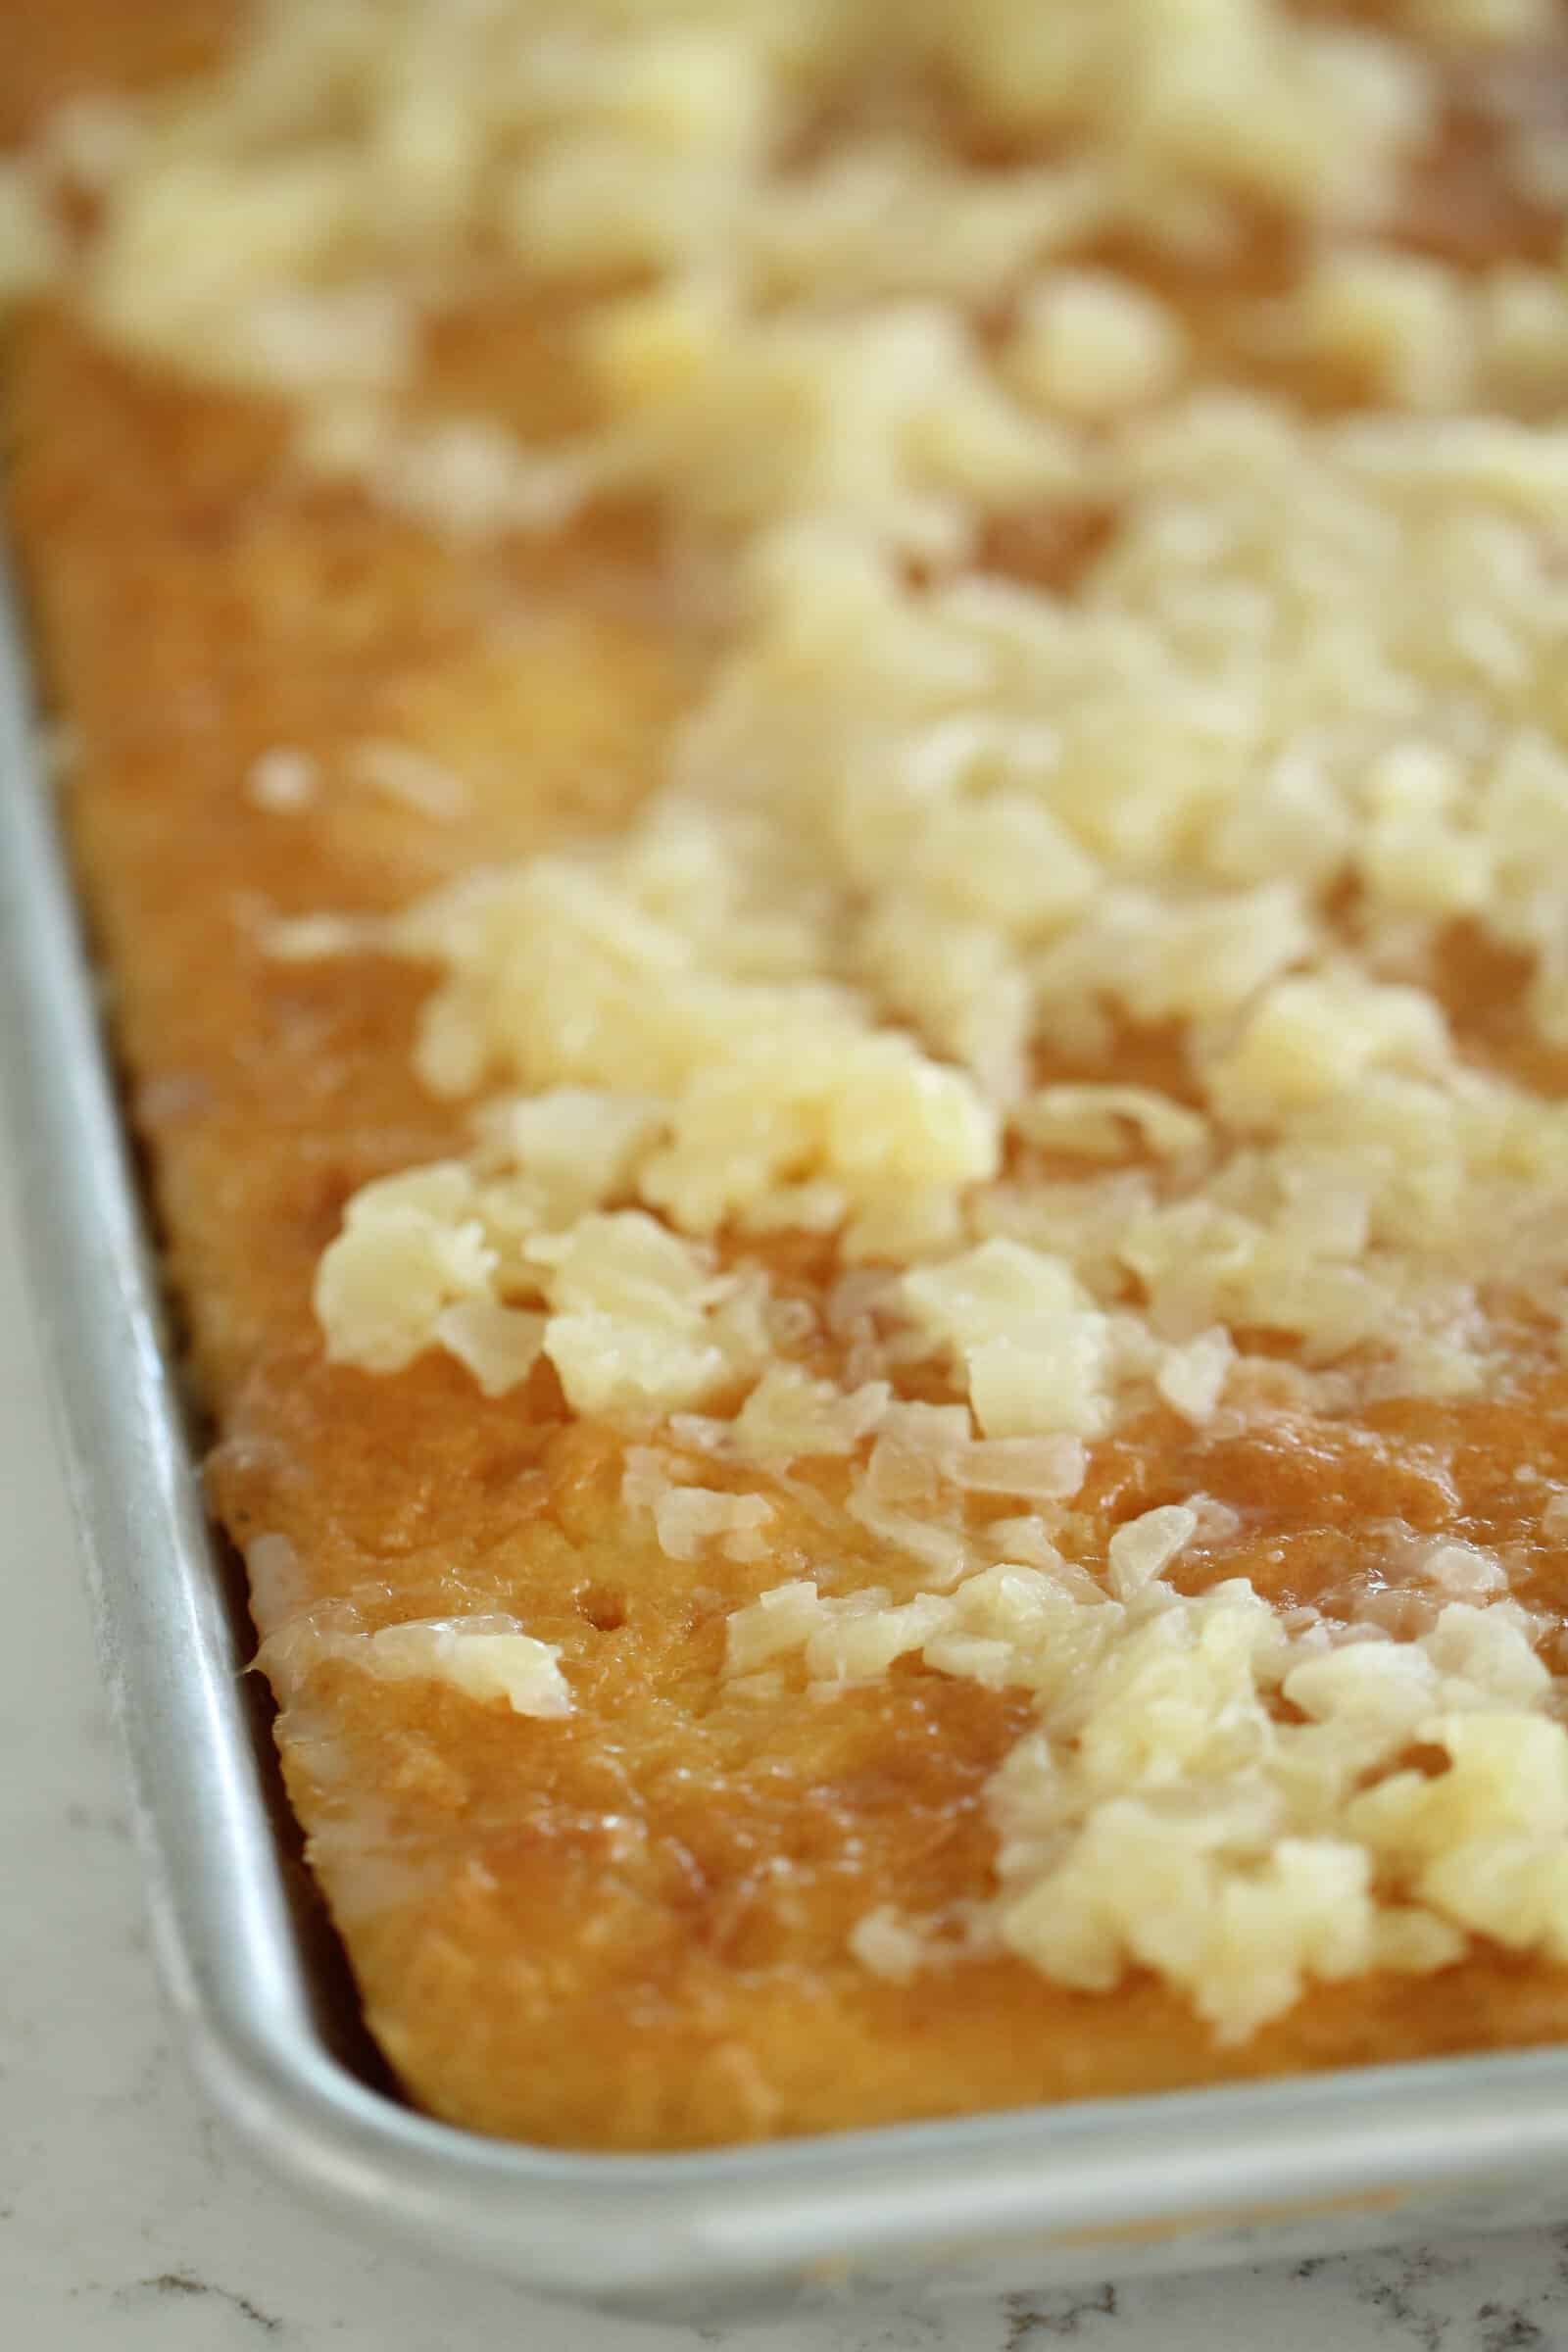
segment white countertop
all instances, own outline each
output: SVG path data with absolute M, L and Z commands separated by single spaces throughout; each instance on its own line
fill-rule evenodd
M 164 2018 L 146 1940 L 118 1747 L 100 1698 L 87 1613 L 24 1297 L 0 1141 L 0 1572 L 7 1639 L 0 1645 L 0 2342 L 23 2352 L 446 2352 L 503 2341 L 535 2352 L 662 2352 L 724 2341 L 817 2352 L 1038 2352 L 1070 2338 L 1077 2352 L 1526 2352 L 1568 2346 L 1568 2229 L 1175 2280 L 1148 2280 L 935 2307 L 900 2295 L 721 2335 L 589 2317 L 544 2305 L 508 2286 L 358 2241 L 255 2173 L 198 2103 Z

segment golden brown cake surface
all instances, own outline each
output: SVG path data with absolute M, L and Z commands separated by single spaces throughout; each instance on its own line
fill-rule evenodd
M 850 1470 L 832 1459 L 775 1490 L 762 1557 L 709 1544 L 682 1559 L 621 1495 L 628 1452 L 649 1431 L 570 1408 L 552 1361 L 493 1397 L 439 1349 L 387 1374 L 328 1361 L 311 1294 L 347 1201 L 368 1180 L 467 1151 L 469 1102 L 428 1092 L 410 1058 L 430 970 L 393 952 L 284 961 L 269 946 L 279 916 L 391 914 L 454 876 L 617 831 L 658 787 L 672 730 L 703 694 L 718 656 L 708 607 L 674 581 L 668 538 L 642 493 L 544 535 L 448 538 L 295 463 L 279 403 L 203 386 L 106 349 L 60 301 L 23 314 L 8 355 L 15 515 L 50 700 L 71 729 L 68 817 L 192 1355 L 217 1434 L 209 1477 L 218 1519 L 251 1558 L 258 1630 L 273 1636 L 308 1612 L 356 1631 L 495 1613 L 558 1648 L 573 1710 L 560 1721 L 479 1701 L 438 1679 L 384 1680 L 338 1656 L 280 1678 L 283 1771 L 377 2037 L 415 2100 L 459 2124 L 565 2146 L 661 2149 L 1557 2038 L 1568 2031 L 1568 1978 L 1559 1959 L 1480 1936 L 1430 1974 L 1375 1968 L 1306 1989 L 1245 2040 L 1215 2041 L 1174 1985 L 1132 1966 L 1106 1990 L 1079 1989 L 991 1946 L 893 1979 L 856 1956 L 854 1934 L 878 1909 L 952 1919 L 992 1899 L 998 1839 L 986 1788 L 1036 1718 L 1029 1691 L 934 1670 L 916 1654 L 825 1697 L 790 1669 L 776 1687 L 736 1690 L 723 1668 L 729 1620 L 764 1592 L 807 1578 L 837 1594 L 879 1581 L 904 1598 L 923 1581 L 843 1509 Z M 1568 1560 L 1542 1505 L 1568 1483 L 1568 1389 L 1547 1302 L 1511 1298 L 1494 1309 L 1507 1365 L 1475 1395 L 1298 1396 L 1205 1425 L 1148 1392 L 1089 1441 L 1088 1474 L 1057 1533 L 1075 1562 L 1102 1563 L 1117 1527 L 1196 1495 L 1220 1503 L 1166 1573 L 1183 1596 L 1242 1576 L 1281 1610 L 1315 1607 L 1339 1624 L 1399 1581 L 1367 1533 L 1390 1524 L 1502 1559 L 1549 1664 L 1568 1601 Z M 571 411 L 550 316 L 488 288 L 431 330 L 421 397 L 519 423 Z M 1468 1062 L 1562 1094 L 1565 1063 L 1523 1020 L 1521 959 L 1459 924 L 1444 932 L 1436 982 Z M 1150 271 L 1214 367 L 1249 373 L 1226 349 L 1242 305 L 1295 265 L 1264 245 L 1222 270 Z M 1105 517 L 1059 502 L 1054 519 L 998 514 L 982 557 L 996 576 L 1091 573 Z M 820 1318 L 843 1266 L 829 1237 L 719 1238 L 814 1312 L 797 1360 L 833 1376 L 836 1344 Z M 77 78 L 125 78 L 126 12 L 53 4 L 6 14 L 56 30 L 37 107 Z M 1041 1048 L 1035 1081 L 1101 1076 L 1194 1096 L 1178 1028 L 1126 1028 L 1106 1060 Z M 441 813 L 372 788 L 354 761 L 367 741 L 411 745 L 466 789 Z M 286 810 L 254 791 L 257 761 L 281 746 L 307 754 L 327 784 Z M 190 10 L 139 11 L 159 73 L 182 55 Z M 1322 406 L 1346 392 L 1330 363 L 1301 364 L 1296 386 Z M 1529 210 L 1495 226 L 1532 260 L 1544 234 Z M 953 1399 L 954 1379 L 928 1363 L 909 1393 Z M 721 1462 L 699 1483 L 743 1494 L 759 1481 Z M 1293 1354 L 1280 1334 L 1242 1333 L 1258 1359 Z M 1502 204 L 1479 165 L 1476 209 Z

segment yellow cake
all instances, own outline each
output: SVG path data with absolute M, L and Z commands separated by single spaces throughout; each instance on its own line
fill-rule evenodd
M 1558 1667 L 1568 1566 L 1568 204 L 1560 138 L 1568 20 L 1534 0 L 1290 11 L 1255 0 L 837 2 L 285 0 L 252 10 L 10 0 L 0 220 L 12 495 L 71 836 L 212 1448 L 213 1510 L 246 1559 L 286 1782 L 379 2044 L 419 2105 L 478 2130 L 578 2148 L 671 2148 L 1560 2037 L 1568 2029 L 1568 1740 Z

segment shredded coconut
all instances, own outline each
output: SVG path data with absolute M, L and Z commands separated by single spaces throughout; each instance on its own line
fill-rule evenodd
M 1198 1513 L 1189 1506 L 1172 1504 L 1153 1509 L 1121 1526 L 1109 1540 L 1108 1556 L 1111 1587 L 1118 1600 L 1127 1601 L 1163 1573 L 1190 1542 L 1198 1527 Z
M 1020 390 L 1048 407 L 1089 419 L 1156 398 L 1171 389 L 1181 370 L 1184 338 L 1178 324 L 1155 298 L 1110 274 L 1059 270 L 1031 291 L 1007 356 L 1008 374 Z
M 684 1561 L 698 1557 L 706 1542 L 716 1538 L 727 1556 L 740 1562 L 755 1561 L 766 1556 L 765 1529 L 773 1514 L 772 1504 L 761 1495 L 739 1495 L 694 1487 L 668 1486 L 655 1500 L 654 1511 L 660 1545 L 668 1556 Z
M 467 790 L 462 779 L 423 753 L 411 746 L 383 739 L 369 739 L 353 746 L 348 762 L 349 775 L 357 782 L 387 799 L 435 819 L 449 821 L 462 814 L 467 806 Z
M 310 754 L 286 747 L 277 747 L 261 754 L 252 763 L 245 777 L 246 796 L 255 807 L 272 812 L 291 812 L 310 807 L 319 789 L 318 765 Z
M 1005 1239 L 993 1239 L 960 1257 L 906 1278 L 905 1298 L 921 1325 L 952 1346 L 962 1360 L 977 1420 L 989 1437 L 1004 1438 L 1054 1429 L 1081 1436 L 1101 1435 L 1107 1422 L 1102 1386 L 1108 1324 L 1064 1263 Z
M 559 1647 L 528 1636 L 510 1615 L 492 1613 L 458 1618 L 422 1620 L 389 1626 L 372 1633 L 336 1631 L 302 1617 L 265 1642 L 257 1661 L 290 1688 L 327 1660 L 342 1661 L 381 1681 L 432 1680 L 446 1683 L 466 1696 L 480 1702 L 505 1700 L 514 1712 L 554 1721 L 571 1713 L 570 1689 L 558 1663 Z

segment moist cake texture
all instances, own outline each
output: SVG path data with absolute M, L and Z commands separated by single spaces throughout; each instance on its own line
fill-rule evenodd
M 1383 8 L 1118 5 L 306 4 L 122 11 L 15 0 L 0 211 L 12 486 L 68 822 L 213 1445 L 213 1509 L 245 1556 L 287 1784 L 379 2041 L 415 2100 L 459 2124 L 563 2146 L 662 2149 L 1561 2037 L 1568 2029 L 1568 17 L 1535 0 L 1408 0 Z

